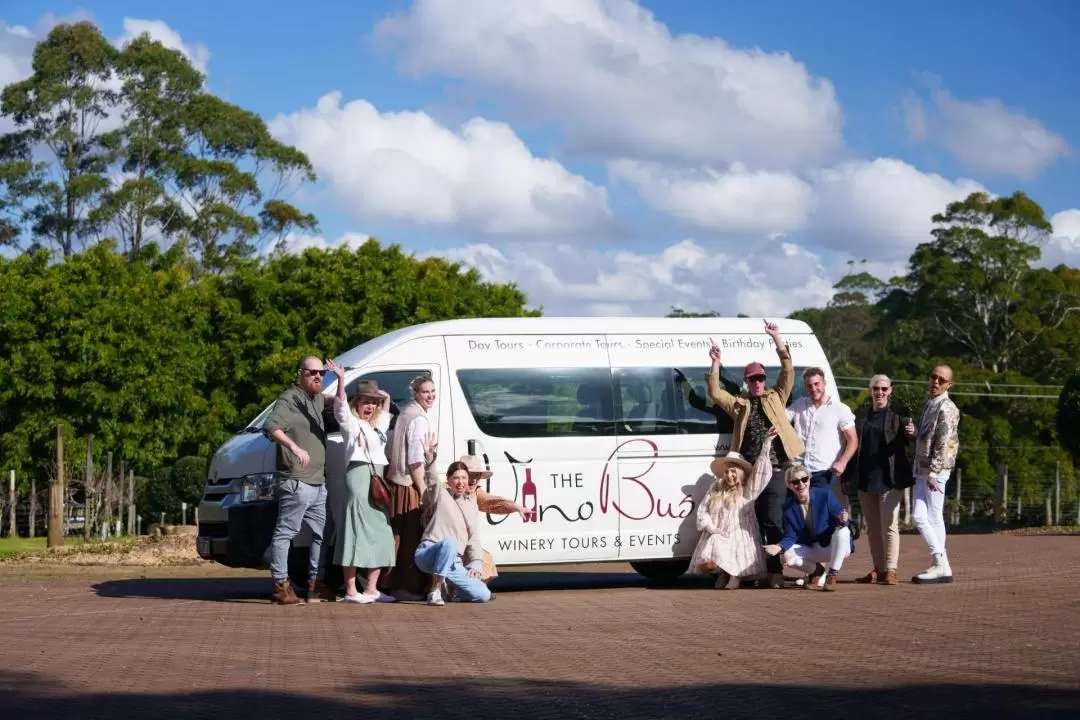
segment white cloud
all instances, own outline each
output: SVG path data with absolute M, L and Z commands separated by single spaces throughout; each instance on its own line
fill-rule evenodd
M 455 133 L 422 112 L 381 113 L 365 100 L 355 100 L 343 105 L 340 91 L 321 97 L 315 107 L 276 117 L 269 125 L 275 136 L 305 152 L 321 175 L 359 219 L 375 217 L 397 219 L 491 235 L 527 236 L 577 233 L 606 226 L 612 219 L 605 190 L 568 171 L 555 160 L 536 158 L 508 125 L 473 117 Z
M 259 255 L 266 257 L 271 255 L 278 251 L 280 244 L 282 252 L 299 255 L 308 249 L 327 250 L 332 250 L 344 247 L 354 250 L 359 248 L 372 238 L 368 235 L 360 233 L 348 232 L 331 242 L 321 236 L 302 233 L 288 233 L 280 243 L 276 240 L 270 242 L 259 251 Z
M 784 316 L 798 308 L 824 304 L 833 293 L 826 271 L 815 255 L 791 243 L 764 243 L 752 253 L 717 253 L 689 239 L 652 253 L 638 253 L 625 250 L 606 250 L 554 243 L 513 244 L 497 248 L 489 244 L 476 244 L 448 250 L 430 251 L 426 255 L 439 255 L 475 268 L 488 280 L 496 282 L 514 282 L 527 294 L 531 307 L 543 305 L 547 315 L 618 315 L 657 316 L 667 314 L 673 305 L 687 311 L 713 310 L 732 316 L 738 313 Z
M 208 48 L 202 43 L 186 44 L 180 34 L 163 21 L 124 17 L 123 22 L 124 34 L 113 43 L 121 48 L 129 42 L 144 33 L 148 34 L 151 40 L 158 41 L 165 48 L 178 51 L 186 57 L 196 69 L 205 74 L 208 72 L 208 65 L 211 54 Z
M 980 184 L 968 179 L 951 181 L 939 175 L 921 172 L 903 161 L 891 158 L 879 158 L 874 160 L 849 162 L 813 173 L 812 182 L 816 192 L 817 206 L 810 219 L 809 230 L 822 247 L 847 253 L 854 257 L 888 261 L 906 260 L 917 244 L 931 239 L 932 216 L 943 211 L 948 203 L 966 198 L 970 193 L 986 190 Z
M 1050 220 L 1052 227 L 1051 237 L 1043 250 L 1040 264 L 1051 268 L 1062 263 L 1074 266 L 1080 265 L 1080 209 L 1070 209 L 1055 214 Z
M 720 232 L 749 232 L 772 233 L 802 230 L 815 201 L 811 185 L 791 173 L 762 171 L 750 172 L 741 163 L 734 163 L 726 172 L 704 167 L 700 170 L 681 171 L 654 164 L 620 159 L 609 164 L 611 177 L 628 181 L 649 204 L 695 227 Z
M 930 138 L 947 147 L 959 161 L 972 170 L 992 175 L 1032 179 L 1070 151 L 1069 145 L 1063 137 L 1045 127 L 1043 123 L 1020 110 L 1006 108 L 998 98 L 973 101 L 958 100 L 945 90 L 936 88 L 933 93 L 933 113 L 926 113 L 920 99 L 905 99 L 909 133 L 916 140 Z
M 525 118 L 554 120 L 560 123 L 572 148 L 609 157 L 724 166 L 740 161 L 753 168 L 778 169 L 803 168 L 829 160 L 841 147 L 842 113 L 830 81 L 813 76 L 788 54 L 734 48 L 718 38 L 673 34 L 648 11 L 628 0 L 532 0 L 523 3 L 500 0 L 416 0 L 408 12 L 384 19 L 374 28 L 378 46 L 395 53 L 402 71 L 417 75 L 429 73 L 455 77 L 513 105 Z

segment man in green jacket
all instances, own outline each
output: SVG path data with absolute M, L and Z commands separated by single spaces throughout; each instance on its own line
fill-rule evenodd
M 777 324 L 765 321 L 765 330 L 774 343 L 780 362 L 780 374 L 774 387 L 766 388 L 766 370 L 760 362 L 752 362 L 745 367 L 744 376 L 748 391 L 735 395 L 722 388 L 720 380 L 720 348 L 714 344 L 710 350 L 711 370 L 706 376 L 710 395 L 714 403 L 732 418 L 734 425 L 730 447 L 751 464 L 755 463 L 764 438 L 772 427 L 777 427 L 778 435 L 768 449 L 773 475 L 769 484 L 756 501 L 755 510 L 765 544 L 776 544 L 783 535 L 783 504 L 786 496 L 783 469 L 793 459 L 803 455 L 804 446 L 788 420 L 786 406 L 794 386 L 794 370 L 789 349 L 784 343 Z M 766 561 L 770 588 L 783 587 L 783 568 L 779 557 L 768 557 Z
M 323 363 L 317 356 L 307 356 L 300 362 L 295 383 L 279 395 L 262 429 L 277 446 L 278 497 L 278 518 L 271 542 L 270 567 L 274 585 L 272 599 L 276 604 L 290 605 L 300 603 L 291 586 L 288 573 L 288 555 L 292 541 L 299 533 L 302 525 L 307 525 L 312 534 L 309 556 L 308 603 L 336 599 L 336 594 L 321 583 L 323 538 L 326 522 L 325 449 L 326 436 L 323 413 L 326 400 L 322 393 Z

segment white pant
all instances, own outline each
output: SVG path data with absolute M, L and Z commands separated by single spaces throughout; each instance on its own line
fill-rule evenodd
M 807 573 L 812 572 L 817 564 L 827 564 L 827 569 L 839 571 L 845 560 L 851 553 L 851 537 L 850 530 L 846 527 L 839 527 L 834 532 L 829 546 L 824 547 L 817 544 L 810 546 L 797 544 L 793 545 L 784 558 L 785 564 L 790 567 L 802 570 Z
M 946 483 L 948 478 L 934 478 L 941 491 L 930 491 L 926 476 L 918 476 L 916 479 L 914 505 L 912 512 L 912 520 L 929 549 L 931 555 L 945 553 L 946 533 L 943 517 Z

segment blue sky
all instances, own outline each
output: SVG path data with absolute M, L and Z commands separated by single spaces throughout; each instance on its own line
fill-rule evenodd
M 1080 25 L 1080 5 L 1062 0 L 999 3 L 763 3 L 579 1 L 516 4 L 443 0 L 308 4 L 240 1 L 43 3 L 11 0 L 0 11 L 3 23 L 47 33 L 46 12 L 62 19 L 87 14 L 114 40 L 126 34 L 125 17 L 154 21 L 178 34 L 189 53 L 206 47 L 209 90 L 264 116 L 278 135 L 309 153 L 323 181 L 293 197 L 320 216 L 321 237 L 301 239 L 297 245 L 334 244 L 353 232 L 472 264 L 493 280 L 518 282 L 534 302 L 554 312 L 656 314 L 671 306 L 777 313 L 824 301 L 848 260 L 866 259 L 879 274 L 895 273 L 928 229 L 928 215 L 977 186 L 999 194 L 1024 189 L 1057 221 L 1046 261 L 1075 263 L 1080 254 L 1080 166 L 1077 162 L 1080 68 L 1070 37 Z M 341 99 L 316 108 L 319 99 L 336 90 Z M 398 25 L 378 24 L 399 13 Z

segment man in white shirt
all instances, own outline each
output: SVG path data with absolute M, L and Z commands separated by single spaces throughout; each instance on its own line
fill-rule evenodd
M 796 433 L 804 445 L 805 451 L 799 462 L 811 473 L 811 487 L 828 487 L 834 491 L 846 511 L 850 511 L 850 500 L 840 489 L 839 480 L 858 447 L 854 414 L 844 403 L 826 394 L 824 371 L 820 368 L 812 367 L 804 370 L 803 379 L 806 395 L 793 403 L 788 409 L 788 416 Z

